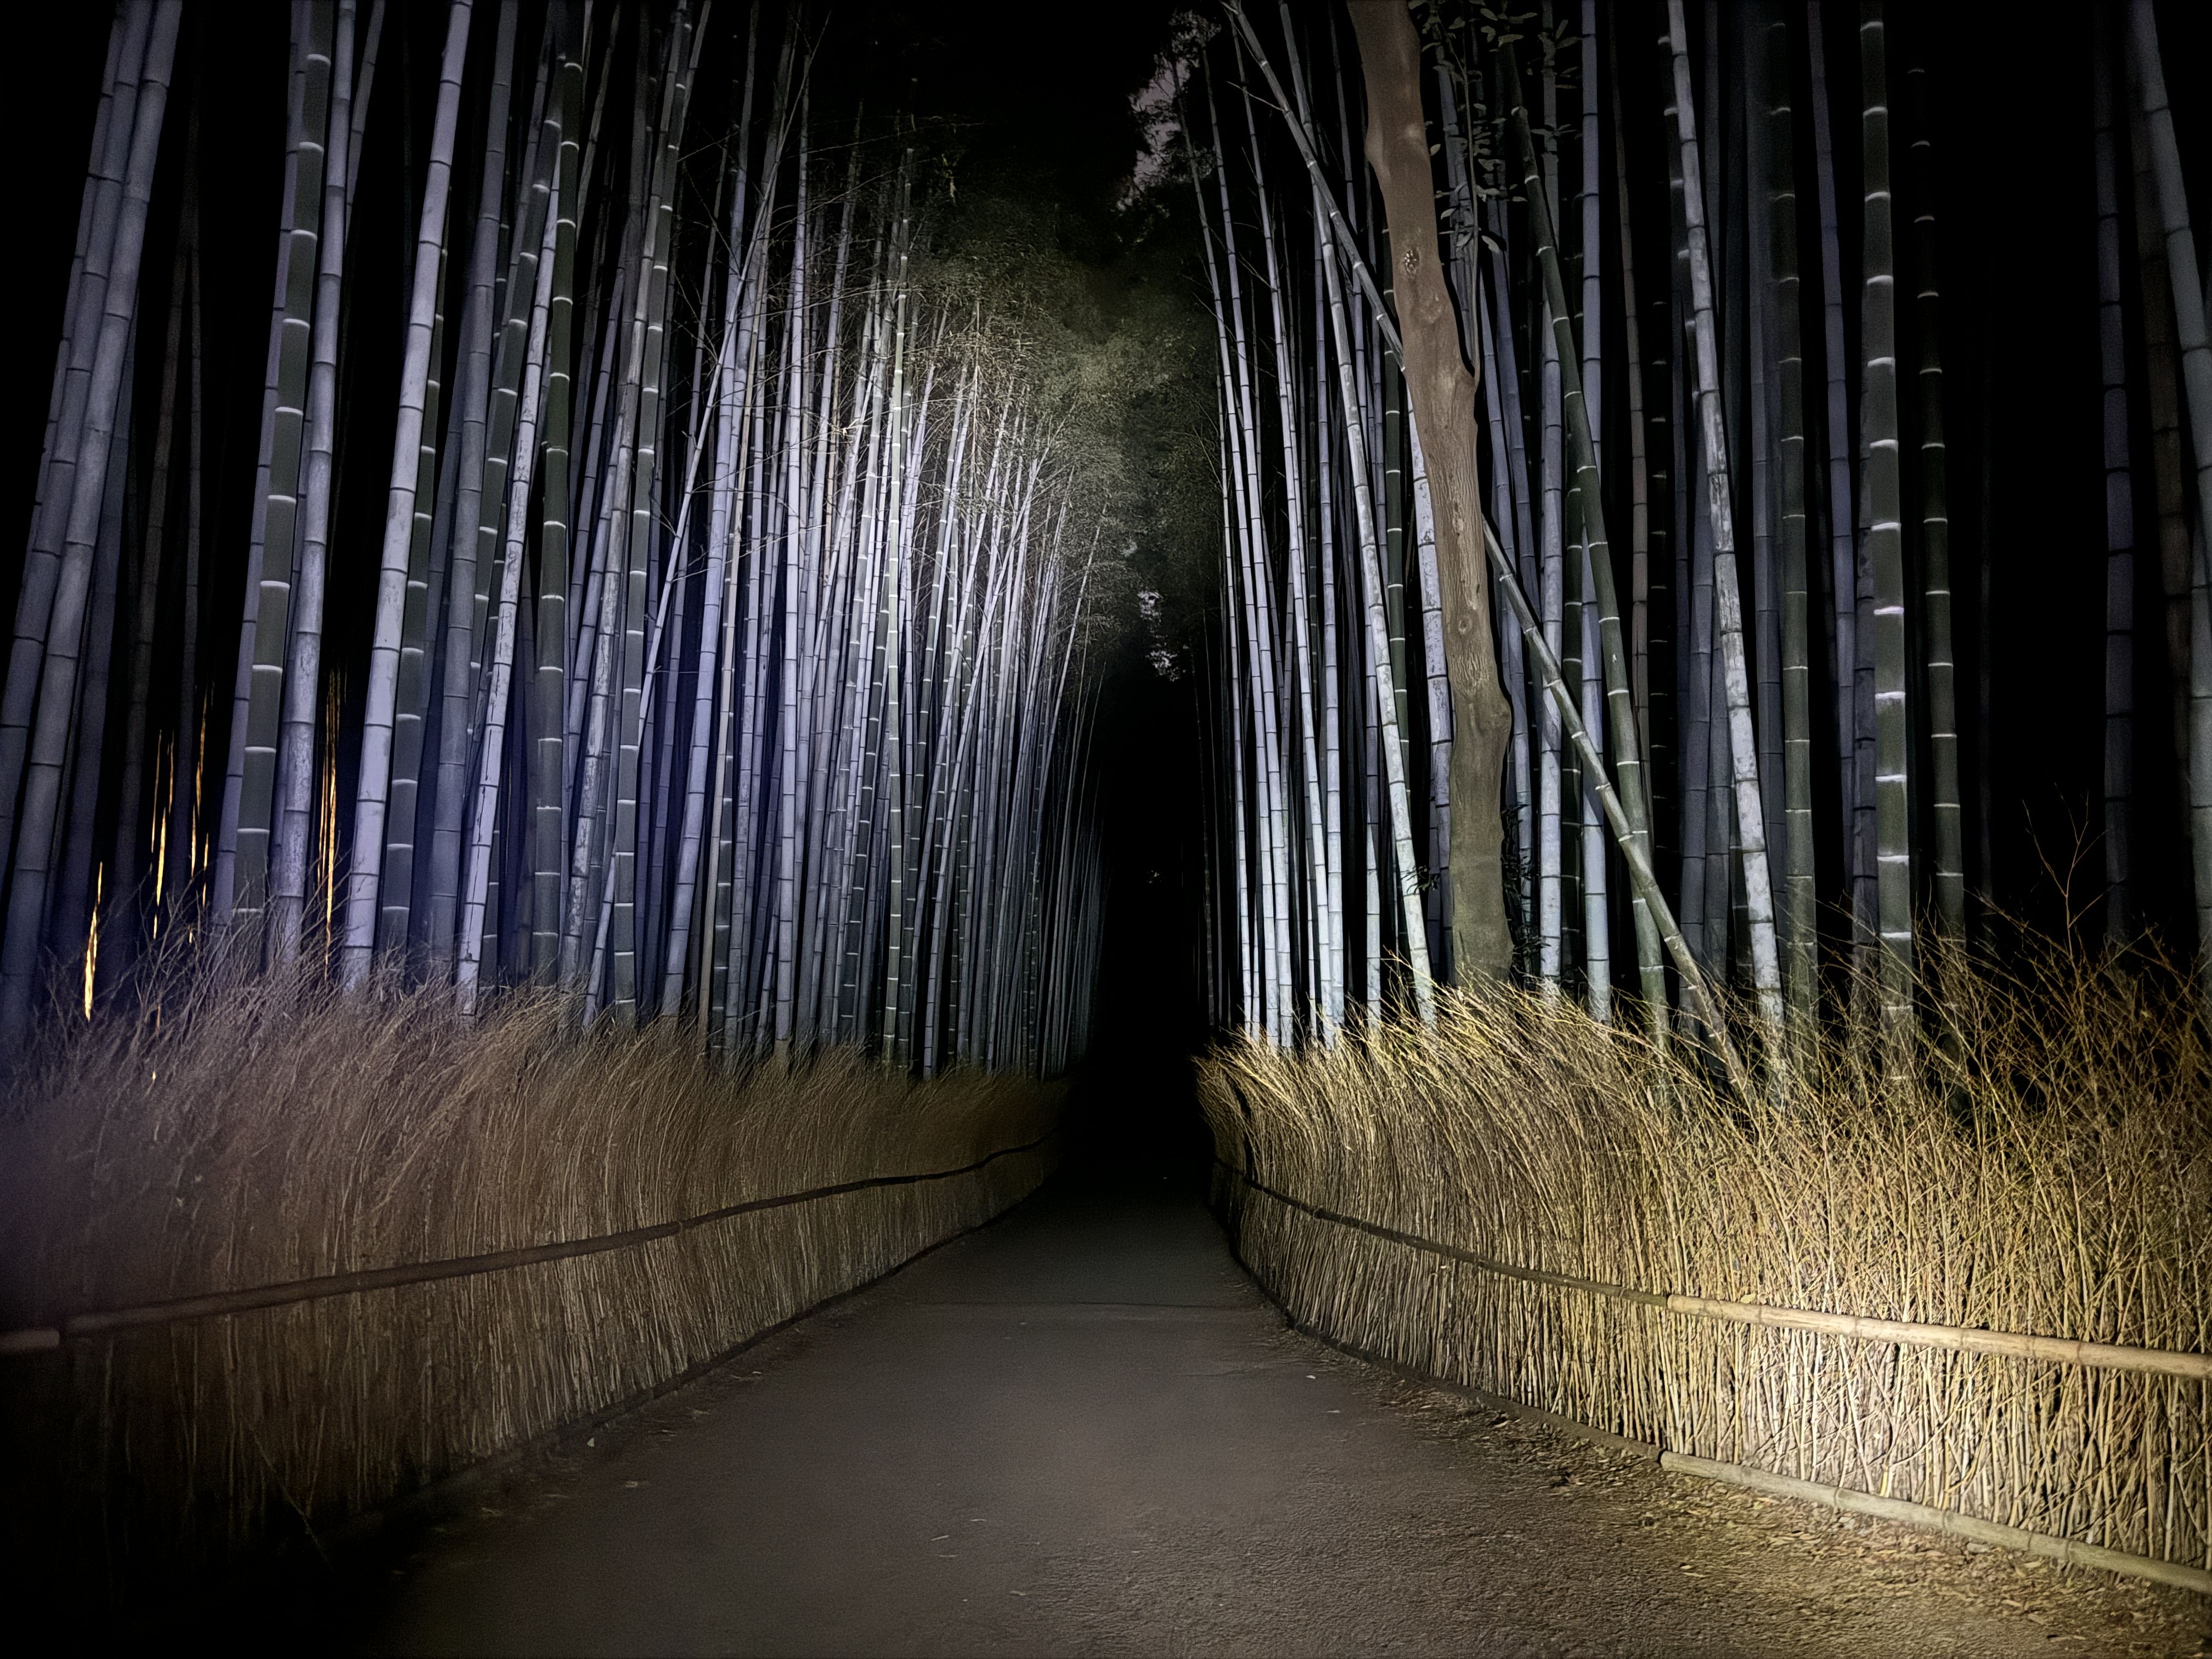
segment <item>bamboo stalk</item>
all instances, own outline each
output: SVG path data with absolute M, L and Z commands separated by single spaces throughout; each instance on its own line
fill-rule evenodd
M 417 493 L 436 477 L 422 441 L 433 376 L 438 285 L 444 270 L 445 228 L 472 0 L 451 0 L 416 243 L 401 370 L 401 391 L 380 568 L 362 744 L 340 977 L 348 988 L 359 987 L 368 974 L 376 941 L 379 886 L 385 860 L 384 830 L 392 780 L 392 725 L 397 713 L 401 643 L 417 520 Z
M 31 732 L 4 931 L 0 939 L 0 1055 L 11 1055 L 23 1046 L 33 1018 L 54 830 L 60 811 L 78 668 L 81 634 L 112 446 L 110 441 L 136 317 L 137 277 L 181 7 L 173 0 L 155 7 L 131 143 L 108 284 L 85 403 L 83 453 L 70 478 L 68 513 L 39 680 L 35 723 Z
M 2202 969 L 2208 1003 L 2212 1003 L 2212 951 L 2203 945 L 2212 936 L 2212 333 L 2208 333 L 2208 302 L 2200 275 L 2159 49 L 2154 15 L 2148 0 L 2130 0 L 2129 40 L 2130 72 L 2140 102 L 2169 275 L 2175 330 L 2194 453 L 2197 510 L 2190 580 L 2188 773 L 2191 860 Z
M 1725 685 L 1740 862 L 1750 919 L 1753 991 L 1769 1046 L 1770 1064 L 1778 1074 L 1786 1066 L 1785 1033 L 1755 738 L 1752 724 L 1741 596 L 1738 589 L 1729 476 L 1729 453 L 1717 383 L 1719 372 L 1694 115 L 1681 0 L 1668 0 L 1690 270 L 1698 403 L 1714 549 L 1714 602 L 1717 612 L 1718 659 Z
M 1867 557 L 1873 581 L 1873 628 L 1876 918 L 1882 950 L 1882 1009 L 1885 1024 L 1893 1030 L 1911 1014 L 1913 969 L 1913 900 L 1906 630 L 1896 351 L 1893 199 L 1889 168 L 1889 108 L 1887 101 L 1886 33 L 1881 0 L 1862 0 L 1861 56 L 1864 275 L 1862 294 L 1862 440 L 1866 456 Z

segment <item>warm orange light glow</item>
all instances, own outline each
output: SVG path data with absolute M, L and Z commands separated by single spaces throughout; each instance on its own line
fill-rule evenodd
M 82 1010 L 85 1019 L 90 1021 L 93 1012 L 100 929 L 100 904 L 104 885 L 104 864 L 95 867 L 94 901 L 89 926 L 82 972 Z

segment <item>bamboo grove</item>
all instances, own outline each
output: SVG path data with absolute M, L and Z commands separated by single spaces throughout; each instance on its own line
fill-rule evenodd
M 799 12 L 582 0 L 293 4 L 280 213 L 272 250 L 215 246 L 200 134 L 225 92 L 204 12 L 169 0 L 118 0 L 92 145 L 0 718 L 0 843 L 6 870 L 0 1037 L 18 1050 L 38 1023 L 131 994 L 133 966 L 184 933 L 246 970 L 307 972 L 356 991 L 391 975 L 449 989 L 460 1018 L 504 985 L 559 986 L 585 1020 L 678 1019 L 730 1059 L 848 1043 L 932 1073 L 956 1061 L 1059 1069 L 1083 1049 L 1100 896 L 1079 773 L 1091 696 L 1085 647 L 1094 541 L 1024 376 L 1018 329 L 919 278 L 928 204 L 911 144 L 878 124 L 828 135 L 812 111 L 811 40 Z M 269 272 L 265 364 L 216 362 L 208 323 L 221 270 Z M 258 429 L 223 430 L 217 390 L 258 384 Z M 363 180 L 380 167 L 390 211 L 369 223 Z
M 1941 222 L 1929 74 L 1876 0 L 1828 19 L 1820 0 L 1415 4 L 1404 36 L 1411 112 L 1390 108 L 1382 13 L 1226 0 L 1223 25 L 1188 61 L 1181 109 L 1218 340 L 1224 593 L 1206 715 L 1212 802 L 1206 951 L 1214 1023 L 1285 1044 L 1389 1011 L 1434 1019 L 1435 986 L 1509 975 L 1605 1019 L 1704 1031 L 1734 1066 L 1723 1003 L 1739 997 L 1771 1066 L 1824 1007 L 1900 1029 L 1914 1017 L 1916 939 L 1964 935 L 1989 856 L 1988 690 L 1958 672 L 1970 627 L 1954 607 Z M 2097 830 L 2107 933 L 2125 939 L 2149 915 L 2129 866 L 2137 754 L 2171 759 L 2194 890 L 2195 944 L 2212 939 L 2212 610 L 2205 552 L 2212 484 L 2212 349 L 2152 4 L 2136 0 L 2094 16 L 2098 198 L 2101 329 L 2109 526 L 2105 787 Z M 1451 408 L 1423 405 L 1417 324 L 1440 309 L 1449 370 L 1475 417 L 1449 454 L 1434 453 Z M 2154 653 L 2172 696 L 2171 744 L 2138 740 L 2136 653 Z M 1454 553 L 1447 473 L 1474 462 L 1480 520 Z M 1449 296 L 1393 292 L 1437 230 Z M 1410 192 L 1388 164 L 1401 113 L 1427 152 Z M 1510 953 L 1486 951 L 1465 917 L 1502 895 Z M 2156 558 L 2158 599 L 2138 605 L 2135 560 Z M 1468 744 L 1500 758 L 1494 773 L 1454 759 Z M 1503 860 L 1488 847 L 1495 789 Z

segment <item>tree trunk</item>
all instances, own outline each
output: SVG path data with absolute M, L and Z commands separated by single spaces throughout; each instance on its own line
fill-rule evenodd
M 1453 959 L 1463 980 L 1504 977 L 1511 970 L 1512 945 L 1505 913 L 1498 804 L 1511 716 L 1498 674 L 1484 561 L 1474 404 L 1477 379 L 1462 357 L 1459 325 L 1438 252 L 1426 125 L 1420 100 L 1419 43 L 1409 13 L 1390 0 L 1351 7 L 1369 100 L 1366 155 L 1382 187 L 1409 390 L 1430 471 L 1455 717 L 1452 749 L 1450 867 L 1454 872 Z

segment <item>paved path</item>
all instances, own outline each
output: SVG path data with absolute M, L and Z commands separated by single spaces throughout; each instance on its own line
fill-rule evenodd
M 1997 1606 L 1978 1613 L 1911 1582 L 1900 1590 L 1823 1546 L 1800 1547 L 1778 1586 L 1771 1549 L 1740 1571 L 1701 1558 L 1724 1523 L 1665 1510 L 1650 1493 L 1687 1486 L 1512 1424 L 1448 1433 L 1431 1419 L 1466 1410 L 1436 1395 L 1420 1403 L 1285 1329 L 1241 1273 L 1193 1190 L 1154 1175 L 1060 1181 L 1011 1217 L 759 1346 L 441 1530 L 399 1580 L 366 1640 L 370 1652 L 963 1654 L 1468 1651 L 1486 1655 L 1820 1651 L 2053 1652 L 2040 1628 Z M 1800 1612 L 1808 1595 L 1825 1598 L 1826 1620 Z

